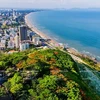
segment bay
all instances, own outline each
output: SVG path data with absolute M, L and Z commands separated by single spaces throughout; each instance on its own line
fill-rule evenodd
M 34 12 L 29 14 L 28 17 L 28 21 L 29 19 L 31 23 L 37 27 L 37 29 L 43 32 L 47 35 L 48 35 L 52 38 L 61 43 L 68 44 L 69 47 L 72 47 L 78 50 L 79 52 L 96 57 L 96 58 L 100 59 L 100 13 L 98 10 L 97 12 L 91 11 L 43 11 L 39 12 Z

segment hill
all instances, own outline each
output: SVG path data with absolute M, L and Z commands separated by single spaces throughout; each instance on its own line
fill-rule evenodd
M 1 54 L 0 61 L 0 71 L 1 69 L 4 73 L 6 78 L 6 80 L 3 84 L 0 89 L 0 97 L 3 97 L 7 95 L 11 98 L 15 100 L 99 100 L 100 98 L 89 86 L 82 80 L 77 64 L 75 62 L 67 52 L 65 52 L 58 50 L 54 49 L 56 50 L 49 49 L 45 50 L 39 49 L 40 50 L 33 49 L 25 51 L 8 55 L 6 54 Z

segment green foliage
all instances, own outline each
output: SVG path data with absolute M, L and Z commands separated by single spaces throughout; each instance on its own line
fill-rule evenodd
M 1 28 L 4 29 L 8 29 L 8 26 L 6 25 L 2 25 Z
M 5 69 L 5 62 L 4 61 L 0 61 L 0 69 Z
M 95 70 L 100 71 L 100 69 L 99 64 L 95 63 L 95 61 L 94 61 L 89 58 L 85 57 L 81 57 L 81 60 L 82 58 L 84 62 L 85 61 L 89 66 L 91 68 Z
M 12 93 L 16 93 L 23 88 L 23 86 L 20 82 L 19 84 L 15 84 L 13 87 L 12 86 L 10 90 Z
M 17 91 L 21 90 L 23 88 L 22 81 L 22 77 L 18 75 L 20 74 L 16 73 L 15 73 L 13 77 L 9 80 L 10 86 L 10 91 L 13 93 L 17 93 Z
M 68 83 L 67 81 L 68 93 L 68 100 L 81 100 L 80 91 L 78 87 L 78 84 L 73 81 L 69 81 Z
M 1 88 L 0 86 L 0 97 L 6 95 L 6 92 L 4 87 Z
M 44 79 L 39 79 L 39 87 L 45 89 L 43 88 L 47 88 L 51 90 L 55 90 L 55 89 L 57 85 L 56 80 L 57 82 L 57 77 L 52 75 L 48 76 L 45 76 Z
M 8 81 L 11 82 L 12 87 L 13 86 L 17 83 L 21 82 L 22 81 L 22 77 L 18 75 L 20 74 L 19 73 L 15 73 L 13 77 Z
M 40 50 L 35 50 L 31 49 L 26 51 L 12 54 L 8 55 L 2 55 L 0 59 L 0 67 L 5 70 L 6 74 L 9 74 L 10 72 L 10 76 L 7 82 L 4 83 L 4 86 L 7 87 L 8 91 L 9 91 L 13 94 L 15 99 L 18 100 L 81 100 L 87 96 L 83 94 L 86 86 L 83 87 L 82 81 L 84 83 L 81 79 L 80 75 L 78 71 L 78 68 L 76 64 L 72 58 L 65 52 L 63 52 L 59 50 L 53 50 L 49 49 L 45 50 L 38 49 Z M 81 94 L 80 90 L 81 88 L 82 92 Z M 18 69 L 20 70 L 15 70 Z
M 11 68 L 7 68 L 5 72 L 8 76 L 9 77 L 13 76 L 15 74 L 16 70 L 15 69 L 10 67 Z

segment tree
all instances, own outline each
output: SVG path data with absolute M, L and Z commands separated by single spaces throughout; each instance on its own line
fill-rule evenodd
M 47 75 L 42 79 L 37 80 L 39 81 L 39 87 L 42 88 L 47 88 L 51 90 L 55 90 L 56 88 L 57 83 L 56 85 L 57 77 L 52 75 L 49 76 Z
M 82 100 L 81 97 L 79 88 L 78 84 L 73 81 L 69 81 L 68 83 L 67 81 L 68 94 L 68 100 Z
M 6 95 L 6 92 L 4 87 L 0 87 L 0 97 Z
M 10 89 L 11 93 L 15 93 L 14 94 L 21 90 L 23 88 L 22 81 L 22 77 L 18 74 L 20 73 L 15 73 L 13 77 L 8 81 L 10 84 Z

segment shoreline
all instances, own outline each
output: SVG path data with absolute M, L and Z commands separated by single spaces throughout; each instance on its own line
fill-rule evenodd
M 53 39 L 51 39 L 51 37 L 47 35 L 43 32 L 42 32 L 35 27 L 28 19 L 27 16 L 29 15 L 28 13 L 25 17 L 25 22 L 26 24 L 31 30 L 44 39 L 50 39 L 50 41 L 49 45 L 52 45 L 55 49 L 57 47 L 61 47 L 60 44 L 60 43 Z M 67 47 L 66 50 L 67 51 L 71 54 L 85 56 L 83 57 L 87 57 L 94 61 L 94 58 L 96 62 L 99 62 L 97 59 L 91 56 L 84 54 L 81 53 L 76 49 L 72 47 Z
M 53 39 L 49 36 L 39 30 L 29 21 L 27 17 L 29 15 L 26 15 L 25 18 L 25 22 L 28 27 L 34 32 L 42 38 L 45 39 L 50 39 L 50 43 L 52 46 L 57 47 L 59 46 L 59 43 L 55 40 Z

